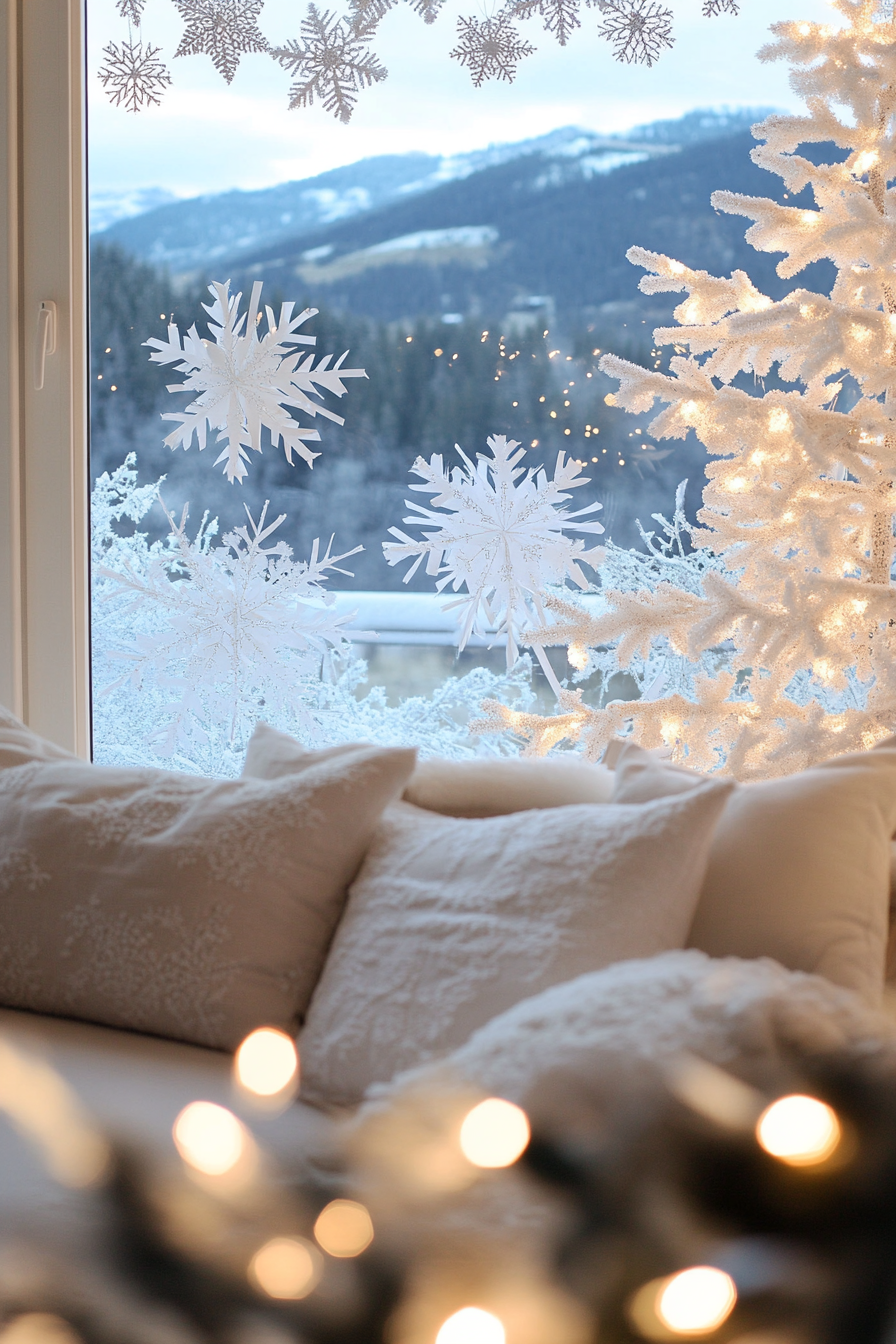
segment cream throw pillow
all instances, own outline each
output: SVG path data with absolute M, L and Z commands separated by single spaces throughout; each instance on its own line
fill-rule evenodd
M 819 973 L 879 1004 L 882 995 L 888 927 L 890 872 L 890 839 L 896 829 L 896 738 L 872 751 L 844 755 L 791 776 L 735 787 L 717 828 L 689 944 L 714 956 L 771 957 L 790 969 Z M 702 786 L 706 777 L 663 761 L 631 744 L 619 756 L 614 800 L 624 804 L 642 803 Z
M 545 759 L 491 758 L 458 761 L 432 757 L 418 763 L 403 795 L 405 800 L 423 809 L 457 817 L 488 817 L 532 809 L 551 808 L 581 803 L 607 803 L 612 799 L 615 777 L 612 771 L 578 757 Z M 260 723 L 248 747 L 242 775 L 268 779 L 278 778 L 301 769 L 308 753 L 294 738 Z M 328 749 L 333 755 L 346 749 L 338 746 Z
M 310 755 L 304 772 L 276 781 L 216 781 L 159 770 L 95 767 L 74 758 L 44 759 L 47 745 L 35 738 L 35 759 L 0 770 L 0 1004 L 75 1017 L 229 1049 L 262 1022 L 295 1030 L 314 988 L 346 895 L 385 806 L 399 795 L 414 767 L 414 751 L 357 746 L 334 755 Z M 0 753 L 26 750 L 28 730 L 9 716 L 0 717 Z
M 646 956 L 684 944 L 703 877 L 711 835 L 731 788 L 726 783 L 708 783 L 680 798 L 663 799 L 643 807 L 582 805 L 476 820 L 445 818 L 402 803 L 387 810 L 356 882 L 312 1001 L 300 1043 L 303 1063 L 302 1098 L 331 1105 L 358 1102 L 368 1085 L 462 1044 L 471 1032 L 518 1001 L 559 982 L 623 959 Z

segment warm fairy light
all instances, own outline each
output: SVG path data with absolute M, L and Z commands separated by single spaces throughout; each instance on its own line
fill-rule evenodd
M 240 1121 L 227 1109 L 211 1102 L 197 1101 L 188 1105 L 180 1112 L 173 1126 L 173 1138 L 178 1151 L 185 1162 L 206 1175 L 222 1175 L 232 1170 L 239 1162 L 246 1148 L 246 1133 Z
M 811 226 L 817 224 L 821 217 L 820 211 L 805 210 L 800 212 L 800 217 L 803 224 Z
M 817 1165 L 827 1160 L 835 1151 L 841 1141 L 841 1128 L 836 1114 L 830 1106 L 814 1097 L 796 1094 L 780 1098 L 765 1109 L 756 1125 L 756 1139 L 766 1152 L 790 1165 L 797 1166 Z
M 669 264 L 669 269 L 672 274 L 677 275 L 683 274 L 686 268 L 682 263 L 676 260 L 672 260 Z
M 750 455 L 750 459 L 751 464 L 759 466 L 766 460 L 767 454 L 761 450 L 756 450 Z
M 656 1309 L 659 1320 L 671 1331 L 677 1334 L 694 1335 L 711 1333 L 720 1327 L 730 1315 L 736 1303 L 737 1293 L 735 1284 L 729 1275 L 718 1269 L 707 1266 L 697 1266 L 673 1275 L 659 1295 Z
M 372 1219 L 365 1206 L 355 1201 L 346 1199 L 332 1200 L 322 1211 L 314 1224 L 314 1235 L 320 1246 L 330 1255 L 339 1258 L 349 1258 L 361 1254 L 372 1242 L 374 1235 Z
M 0 1344 L 82 1344 L 81 1337 L 66 1321 L 54 1314 L 43 1312 L 25 1312 L 8 1321 L 0 1330 Z
M 853 323 L 850 328 L 850 333 L 852 337 L 857 343 L 864 344 L 870 339 L 873 333 L 869 327 L 857 323 Z
M 692 322 L 698 318 L 699 314 L 699 303 L 695 300 L 691 300 L 683 307 L 682 315 L 685 321 Z
M 578 670 L 582 670 L 587 666 L 588 660 L 588 654 L 586 649 L 581 645 L 574 643 L 569 645 L 567 652 L 567 660 L 571 666 Z M 595 457 L 594 461 L 598 461 Z
M 868 600 L 854 599 L 850 602 L 854 612 L 860 615 L 864 613 L 868 606 Z
M 863 173 L 867 171 L 878 162 L 879 156 L 877 150 L 869 150 L 861 153 L 857 156 L 854 166 L 854 172 Z
M 738 476 L 730 479 L 727 483 L 727 489 L 731 492 L 741 492 L 749 488 L 749 481 L 743 477 Z
M 813 674 L 823 681 L 828 682 L 832 681 L 834 677 L 834 672 L 828 660 L 824 659 L 816 659 L 812 665 Z
M 768 427 L 770 432 L 775 433 L 780 433 L 788 431 L 792 425 L 790 416 L 786 409 L 780 407 L 776 407 L 770 412 L 768 420 Z
M 252 1032 L 239 1046 L 234 1059 L 234 1073 L 239 1084 L 248 1091 L 260 1097 L 269 1098 L 283 1092 L 295 1082 L 299 1065 L 298 1054 L 293 1040 L 283 1032 L 273 1028 L 263 1027 Z
M 306 1296 L 316 1285 L 319 1280 L 322 1268 L 322 1260 L 315 1247 L 300 1237 L 277 1237 L 270 1240 L 256 1252 L 249 1266 L 249 1279 L 269 1297 L 281 1300 L 298 1300 Z
M 803 22 L 798 25 L 797 30 L 801 36 L 808 36 L 812 30 L 811 24 Z
M 505 1344 L 506 1337 L 504 1327 L 500 1319 L 493 1314 L 480 1308 L 471 1306 L 461 1309 L 448 1318 L 440 1328 L 436 1337 L 436 1344 Z
M 833 716 L 826 716 L 823 721 L 828 731 L 834 734 L 838 734 L 846 730 L 846 718 L 842 715 L 835 715 Z
M 814 308 L 808 304 L 801 304 L 799 310 L 801 317 L 808 319 L 814 316 Z
M 520 1156 L 528 1144 L 530 1136 L 529 1122 L 524 1111 L 513 1103 L 499 1098 L 489 1098 L 473 1108 L 464 1119 L 460 1133 L 460 1146 L 467 1159 L 476 1166 L 484 1168 L 502 1168 L 512 1165 Z
M 683 416 L 690 418 L 695 416 L 697 413 L 699 408 L 697 402 L 690 400 L 683 403 L 680 409 Z

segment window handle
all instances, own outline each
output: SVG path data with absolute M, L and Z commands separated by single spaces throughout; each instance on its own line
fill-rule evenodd
M 55 301 L 42 301 L 39 308 L 36 344 L 35 351 L 34 384 L 35 390 L 42 390 L 44 386 L 46 357 L 55 353 L 57 338 L 57 313 Z

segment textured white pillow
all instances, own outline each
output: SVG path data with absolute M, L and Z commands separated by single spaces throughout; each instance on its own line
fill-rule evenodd
M 280 780 L 211 780 L 159 770 L 98 767 L 52 751 L 33 735 L 34 759 L 10 765 L 28 751 L 28 730 L 6 713 L 0 716 L 0 767 L 0 1004 L 146 1031 L 219 1048 L 233 1048 L 249 1030 L 263 1023 L 296 1029 L 313 990 L 347 892 L 386 804 L 398 797 L 413 768 L 416 753 L 361 745 L 335 756 L 309 757 L 305 771 Z
M 550 985 L 625 958 L 648 955 L 683 944 L 702 881 L 712 830 L 731 788 L 726 783 L 708 783 L 684 796 L 635 807 L 583 805 L 476 820 L 445 818 L 401 803 L 386 812 L 351 894 L 310 1008 L 300 1043 L 303 1062 L 303 1098 L 331 1105 L 357 1102 L 369 1084 L 461 1044 L 472 1031 L 514 1003 Z
M 419 762 L 403 794 L 404 800 L 424 809 L 451 816 L 476 817 L 502 815 L 525 810 L 557 807 L 582 803 L 608 803 L 612 798 L 615 779 L 612 771 L 571 754 L 567 757 L 544 759 L 490 758 L 461 761 L 433 758 Z M 242 773 L 247 777 L 274 779 L 302 770 L 309 754 L 297 740 L 264 724 L 259 724 L 249 745 Z M 334 756 L 346 750 L 342 745 L 327 749 Z
M 713 956 L 772 957 L 789 968 L 817 973 L 860 993 L 871 1002 L 880 1003 L 884 982 L 890 887 L 890 840 L 896 830 L 896 738 L 871 751 L 844 755 L 791 776 L 737 786 L 729 799 L 716 832 L 689 943 Z M 614 798 L 626 805 L 685 792 L 702 784 L 705 777 L 662 761 L 632 744 L 620 754 Z
M 657 1087 L 666 1065 L 686 1050 L 763 1086 L 793 1049 L 810 1054 L 854 1050 L 867 1058 L 877 1051 L 896 1072 L 896 1023 L 849 992 L 820 977 L 786 970 L 772 960 L 709 959 L 703 952 L 673 951 L 645 960 L 627 961 L 558 985 L 519 1003 L 487 1024 L 444 1061 L 397 1077 L 391 1087 L 370 1089 L 379 1097 L 405 1087 L 444 1083 L 446 1073 L 519 1103 L 537 1117 L 544 1112 L 554 1123 L 565 1101 L 574 1105 L 584 1090 L 588 1106 L 628 1107 L 639 1090 Z

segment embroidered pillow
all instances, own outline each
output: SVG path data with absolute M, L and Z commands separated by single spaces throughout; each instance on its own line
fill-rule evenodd
M 263 1022 L 293 1031 L 301 1021 L 343 906 L 347 886 L 356 873 L 384 807 L 401 792 L 414 767 L 415 752 L 360 745 L 335 756 L 310 754 L 306 769 L 281 780 L 216 781 L 154 769 L 96 767 L 73 758 L 37 759 L 0 769 L 0 1003 L 154 1033 L 213 1047 L 233 1049 L 246 1033 Z M 21 744 L 23 727 L 6 715 L 0 719 L 0 762 L 6 736 Z
M 711 782 L 686 795 L 643 806 L 581 805 L 482 819 L 448 819 L 401 802 L 386 812 L 355 884 L 312 1001 L 301 1041 L 304 1099 L 331 1104 L 350 1104 L 360 1099 L 368 1085 L 462 1044 L 473 1030 L 522 999 L 552 985 L 617 961 L 683 946 L 701 885 L 712 832 L 731 785 Z

